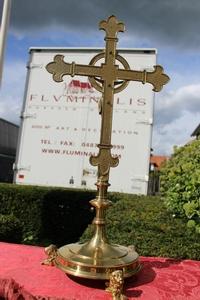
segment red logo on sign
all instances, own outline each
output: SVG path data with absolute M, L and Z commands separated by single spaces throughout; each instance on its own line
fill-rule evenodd
M 18 175 L 19 179 L 24 179 L 24 175 L 22 174 L 20 174 Z
M 67 93 L 85 93 L 90 92 L 90 93 L 94 92 L 94 91 L 90 83 L 88 82 L 82 82 L 79 80 L 71 80 L 71 81 L 67 86 Z

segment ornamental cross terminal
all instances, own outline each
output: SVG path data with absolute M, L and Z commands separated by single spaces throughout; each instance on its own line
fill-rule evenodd
M 98 166 L 98 179 L 104 182 L 108 182 L 110 167 L 114 167 L 118 165 L 118 157 L 112 157 L 111 152 L 112 145 L 111 144 L 112 120 L 114 93 L 120 92 L 128 85 L 129 81 L 138 81 L 144 84 L 149 83 L 153 85 L 153 90 L 158 93 L 169 80 L 169 77 L 163 73 L 163 69 L 160 65 L 155 66 L 153 72 L 143 71 L 138 71 L 130 70 L 129 64 L 127 62 L 123 57 L 117 54 L 116 45 L 118 40 L 117 36 L 118 32 L 124 32 L 125 28 L 123 23 L 118 21 L 115 16 L 110 16 L 107 21 L 101 21 L 98 28 L 106 32 L 105 40 L 106 44 L 105 51 L 97 55 L 90 61 L 89 65 L 75 64 L 75 62 L 69 63 L 64 62 L 64 55 L 56 55 L 54 58 L 54 62 L 49 63 L 46 67 L 49 73 L 52 73 L 54 81 L 59 82 L 63 81 L 63 75 L 71 75 L 72 77 L 76 75 L 83 76 L 88 76 L 89 81 L 95 89 L 102 93 L 101 110 L 102 117 L 101 126 L 101 133 L 98 156 L 90 156 L 90 163 L 94 166 Z M 102 66 L 95 66 L 95 62 L 105 57 L 105 62 L 100 65 Z M 118 65 L 115 64 L 116 60 L 120 62 L 123 65 L 124 69 L 120 69 Z

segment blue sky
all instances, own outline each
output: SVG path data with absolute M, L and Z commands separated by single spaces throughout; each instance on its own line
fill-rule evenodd
M 200 14 L 200 1 L 196 0 L 152 0 L 125 0 L 121 1 L 117 0 L 87 0 L 83 1 L 71 0 L 13 0 L 10 22 L 6 47 L 3 80 L 0 95 L 0 116 L 18 124 L 23 98 L 26 70 L 26 65 L 28 58 L 28 47 L 104 47 L 104 33 L 98 30 L 98 23 L 110 15 L 115 14 L 119 20 L 124 22 L 126 26 L 126 32 L 119 35 L 119 42 L 118 47 L 143 48 L 157 48 L 158 52 L 157 62 L 163 66 L 165 71 L 171 78 L 170 82 L 161 93 L 156 94 L 155 113 L 153 136 L 153 146 L 155 154 L 171 154 L 174 145 L 182 145 L 190 139 L 190 135 L 200 122 Z

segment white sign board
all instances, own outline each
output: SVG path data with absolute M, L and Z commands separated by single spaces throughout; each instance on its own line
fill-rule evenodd
M 90 49 L 46 49 L 31 49 L 22 115 L 21 130 L 15 167 L 15 182 L 19 184 L 95 189 L 95 184 L 97 177 L 97 168 L 90 165 L 89 160 L 90 155 L 98 153 L 97 145 L 100 139 L 100 131 L 101 117 L 98 111 L 98 105 L 101 95 L 90 84 L 87 78 L 78 76 L 73 77 L 65 76 L 63 82 L 59 83 L 54 82 L 51 75 L 46 71 L 45 66 L 52 61 L 56 54 L 63 54 L 67 63 L 75 62 L 81 64 L 89 64 L 90 60 L 102 50 Z M 146 195 L 147 191 L 153 117 L 153 103 L 154 95 L 151 85 L 138 82 L 130 82 L 126 89 L 119 93 L 115 94 L 113 116 L 112 145 L 112 155 L 119 155 L 119 166 L 111 169 L 110 174 L 110 186 L 109 191 L 113 191 Z M 127 49 L 119 50 L 119 54 L 127 60 L 132 70 L 152 70 L 156 62 L 156 51 L 152 49 L 141 50 Z

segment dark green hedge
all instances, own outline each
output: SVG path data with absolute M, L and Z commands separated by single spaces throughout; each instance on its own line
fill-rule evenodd
M 0 184 L 0 214 L 7 215 L 11 214 L 19 220 L 22 228 L 22 238 L 16 241 L 19 242 L 25 243 L 46 245 L 50 243 L 53 243 L 59 246 L 68 243 L 73 242 L 78 240 L 84 230 L 93 218 L 93 213 L 91 213 L 89 201 L 95 197 L 95 192 L 89 191 L 82 191 L 66 189 L 47 188 L 35 186 L 22 186 L 10 184 Z M 0 237 L 1 240 L 6 240 L 6 237 Z M 13 243 L 17 239 L 13 235 Z M 0 223 L 0 229 L 3 225 Z
M 0 214 L 0 239 L 1 241 L 12 242 L 17 242 L 22 240 L 22 227 L 20 222 L 18 218 L 11 214 L 10 215 L 6 215 Z
M 53 243 L 58 246 L 77 241 L 87 226 L 93 219 L 94 213 L 91 213 L 89 201 L 95 197 L 96 192 L 78 190 L 47 188 L 28 186 L 21 186 L 5 184 L 0 184 L 0 239 L 12 242 L 26 243 L 44 246 Z M 109 199 L 113 202 L 113 206 L 107 211 L 107 228 L 108 236 L 111 242 L 123 245 L 127 245 L 134 244 L 139 254 L 146 256 L 163 256 L 167 257 L 195 259 L 200 260 L 200 244 L 199 235 L 192 230 L 186 227 L 185 220 L 173 217 L 167 210 L 163 202 L 159 197 L 151 197 L 139 196 L 116 193 L 109 193 Z M 81 241 L 87 240 L 91 235 L 91 225 L 82 236 Z
M 159 197 L 146 197 L 130 195 L 116 194 L 119 200 L 115 202 L 113 206 L 107 211 L 107 232 L 109 239 L 111 242 L 123 245 L 129 245 L 133 244 L 140 255 L 147 256 L 159 256 L 177 258 L 186 258 L 200 260 L 200 240 L 198 234 L 186 227 L 184 219 L 175 218 L 166 210 L 165 206 Z M 89 226 L 82 236 L 81 241 L 85 241 L 90 238 L 93 230 L 93 226 Z

